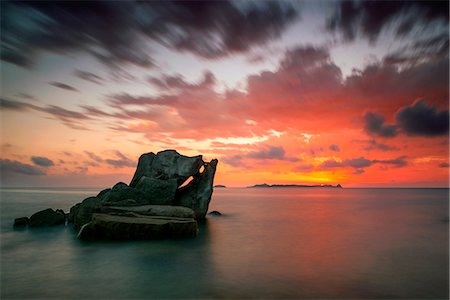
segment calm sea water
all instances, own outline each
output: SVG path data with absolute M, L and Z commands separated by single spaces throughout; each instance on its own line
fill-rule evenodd
M 205 224 L 201 224 L 197 239 L 130 242 L 80 242 L 71 227 L 60 227 L 32 230 L 12 230 L 13 219 L 50 207 L 67 210 L 74 204 L 88 196 L 97 194 L 98 189 L 35 189 L 1 190 L 1 299 L 19 298 L 100 299 L 218 298 L 222 299 L 270 298 L 331 298 L 386 299 L 449 298 L 449 189 L 216 189 L 209 209 L 223 212 L 222 218 L 209 216 Z

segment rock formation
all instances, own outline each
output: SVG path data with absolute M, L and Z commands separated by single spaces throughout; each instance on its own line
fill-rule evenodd
M 167 150 L 156 153 L 149 153 L 141 155 L 134 175 L 129 185 L 119 182 L 111 188 L 103 190 L 95 197 L 90 197 L 71 207 L 67 220 L 79 231 L 78 238 L 83 239 L 115 239 L 119 240 L 128 239 L 181 238 L 195 237 L 197 230 L 197 220 L 204 219 L 207 213 L 213 190 L 213 181 L 218 162 L 216 158 L 209 163 L 204 162 L 201 155 L 192 157 L 184 156 L 173 150 Z M 15 226 L 47 226 L 65 223 L 65 212 L 47 209 L 27 218 L 16 219 Z M 189 178 L 193 178 L 190 182 L 182 186 Z

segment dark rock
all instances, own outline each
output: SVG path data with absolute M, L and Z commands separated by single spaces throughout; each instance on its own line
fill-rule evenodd
M 65 218 L 62 214 L 57 212 L 50 208 L 43 210 L 36 213 L 31 216 L 29 220 L 29 226 L 34 227 L 51 226 L 63 224 L 65 223 Z
M 102 199 L 104 196 L 106 194 L 112 189 L 108 188 L 106 189 L 105 189 L 99 192 L 97 196 L 95 197 Z
M 100 239 L 115 240 L 135 240 L 154 239 L 177 238 L 192 238 L 196 236 L 198 231 L 197 222 L 191 218 L 178 218 L 160 217 L 144 216 L 136 214 L 133 216 L 119 216 L 104 214 L 93 214 L 91 222 L 84 225 L 78 233 L 78 238 L 85 240 L 96 240 Z
M 139 206 L 140 204 L 134 200 L 132 199 L 127 199 L 123 200 L 114 202 L 103 202 L 102 200 L 102 205 L 105 206 L 128 206 L 126 207 L 133 206 Z
M 198 173 L 193 176 L 193 180 L 185 186 L 178 189 L 174 203 L 176 205 L 188 207 L 194 210 L 197 219 L 204 219 L 208 209 L 209 204 L 213 190 L 213 182 L 218 160 L 214 159 L 209 163 L 204 163 L 204 170 L 202 173 Z
M 114 206 L 106 207 L 102 208 L 102 213 L 121 212 L 131 212 L 141 214 L 141 215 L 156 216 L 174 217 L 181 218 L 195 218 L 195 214 L 193 210 L 189 208 L 180 206 L 155 205 L 145 205 L 141 206 L 131 206 L 133 207 Z
M 176 179 L 178 186 L 182 185 L 189 177 L 199 172 L 200 169 L 204 162 L 201 155 L 193 157 L 184 156 L 173 150 L 167 150 L 156 153 L 158 154 L 151 153 L 143 154 L 139 159 L 136 171 L 130 183 L 130 187 L 135 187 L 138 183 L 141 177 L 145 176 L 149 178 L 165 180 L 172 179 Z
M 178 187 L 176 179 L 169 179 L 165 180 L 149 178 L 145 176 L 142 176 L 137 184 L 135 188 L 140 191 L 150 199 L 148 204 L 159 205 L 172 205 L 175 197 L 176 192 Z
M 79 203 L 71 207 L 68 215 L 68 223 L 74 223 L 74 219 L 81 205 L 81 203 Z
M 342 188 L 341 184 L 337 184 L 336 188 L 337 187 L 338 188 Z
M 75 227 L 76 228 L 80 228 L 85 224 L 91 221 L 92 215 L 93 213 L 100 212 L 102 207 L 102 202 L 99 198 L 95 197 L 90 197 L 83 200 L 80 206 L 76 209 L 76 214 L 75 212 L 73 220 Z
M 222 216 L 223 214 L 218 211 L 212 211 L 208 214 L 210 215 L 215 216 Z
M 121 185 L 118 188 L 114 188 L 104 194 L 101 200 L 104 202 L 115 203 L 125 200 L 131 199 L 136 201 L 137 203 L 146 204 L 150 204 L 149 195 L 144 194 L 141 190 L 138 190 L 134 188 L 126 186 L 126 187 Z
M 14 227 L 18 227 L 27 226 L 29 223 L 29 218 L 27 217 L 22 217 L 20 218 L 16 218 L 14 221 Z
M 117 190 L 129 188 L 127 187 L 129 186 L 125 183 L 123 182 L 119 182 L 115 184 L 112 188 L 112 190 Z
M 224 185 L 214 185 L 214 188 L 226 188 L 226 186 Z

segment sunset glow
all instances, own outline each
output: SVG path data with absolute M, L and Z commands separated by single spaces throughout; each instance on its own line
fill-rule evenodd
M 216 157 L 219 161 L 214 184 L 239 187 L 257 184 L 341 184 L 345 187 L 449 187 L 449 102 L 448 1 L 384 2 L 375 6 L 367 2 L 311 1 L 277 2 L 145 2 L 141 4 L 129 2 L 108 2 L 101 4 L 62 2 L 20 4 L 2 1 L 1 182 L 2 186 L 111 186 L 118 181 L 129 182 L 141 153 L 173 149 L 187 156 L 202 154 L 207 161 Z M 374 23 L 369 16 L 379 16 Z M 354 4 L 354 10 L 345 9 Z

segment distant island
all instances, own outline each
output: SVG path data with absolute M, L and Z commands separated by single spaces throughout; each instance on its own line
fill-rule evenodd
M 339 184 L 338 184 L 335 186 L 334 186 L 330 184 L 310 185 L 287 184 L 279 184 L 269 185 L 265 183 L 261 184 L 257 184 L 246 188 L 341 188 L 343 187 Z
M 214 188 L 226 188 L 226 186 L 224 185 L 214 185 Z

